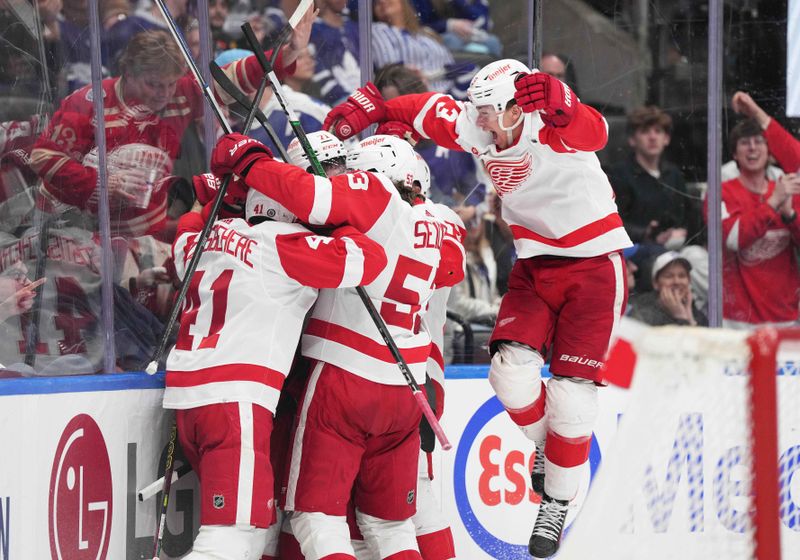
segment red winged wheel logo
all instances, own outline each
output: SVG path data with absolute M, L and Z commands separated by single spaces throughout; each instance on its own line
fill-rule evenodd
M 499 196 L 502 197 L 514 191 L 528 179 L 532 170 L 532 159 L 531 155 L 526 153 L 522 159 L 518 160 L 493 160 L 486 163 L 485 166 L 488 173 Z

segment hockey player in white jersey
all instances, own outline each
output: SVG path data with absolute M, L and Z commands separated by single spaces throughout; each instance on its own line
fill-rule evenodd
M 423 560 L 447 560 L 456 557 L 455 546 L 449 523 L 441 514 L 441 507 L 432 490 L 433 468 L 432 455 L 435 445 L 435 436 L 424 416 L 420 422 L 421 452 L 419 456 L 417 490 L 417 510 L 412 518 L 418 547 Z M 447 302 L 451 286 L 443 286 L 435 289 L 422 316 L 421 326 L 432 336 L 431 352 L 427 361 L 426 389 L 431 406 L 438 419 L 442 416 L 444 404 L 444 366 L 443 349 Z M 445 243 L 451 243 L 456 252 L 463 254 L 463 241 L 466 231 L 463 223 L 456 213 L 447 206 L 434 203 L 427 198 L 430 190 L 431 177 L 430 170 L 424 159 L 416 153 L 417 165 L 413 184 L 415 193 L 425 202 L 431 212 L 440 217 L 446 224 Z M 379 560 L 368 550 L 352 516 L 348 511 L 348 522 L 354 537 L 352 542 L 357 560 Z
M 423 560 L 446 560 L 457 557 L 449 522 L 442 516 L 441 506 L 436 499 L 432 489 L 433 470 L 432 453 L 435 443 L 435 436 L 424 417 L 421 424 L 421 449 L 418 474 L 417 511 L 413 518 L 418 546 Z M 435 396 L 433 406 L 435 414 L 440 419 L 444 411 L 445 396 L 444 391 L 444 330 L 446 321 L 447 303 L 452 286 L 437 286 L 428 303 L 427 310 L 422 317 L 422 327 L 430 334 L 432 342 L 426 369 L 431 382 L 425 384 L 429 391 L 433 389 Z M 462 267 L 465 261 L 463 242 L 466 229 L 460 217 L 446 205 L 434 203 L 427 198 L 430 191 L 431 174 L 426 161 L 417 153 L 417 171 L 415 179 L 415 186 L 434 214 L 446 224 L 445 239 L 462 254 Z
M 581 102 L 566 84 L 510 58 L 486 65 L 474 77 L 468 90 L 469 102 L 462 103 L 439 93 L 408 94 L 385 101 L 370 83 L 330 112 L 323 127 L 344 140 L 374 123 L 398 121 L 441 146 L 472 153 L 480 160 L 502 200 L 503 216 L 513 232 L 517 257 L 491 339 L 492 363 L 488 380 L 511 418 L 540 449 L 545 441 L 544 494 L 528 548 L 533 556 L 547 558 L 557 551 L 569 502 L 576 494 L 583 464 L 587 462 L 597 410 L 597 382 L 610 337 L 624 309 L 627 294 L 621 249 L 631 246 L 614 202 L 613 191 L 594 153 L 607 142 L 607 123 L 597 111 Z M 545 390 L 539 371 L 549 354 L 553 377 Z
M 379 557 L 419 558 L 411 516 L 415 510 L 420 411 L 358 295 L 352 290 L 322 290 L 303 337 L 303 355 L 316 361 L 304 395 L 292 445 L 288 479 L 282 503 L 292 514 L 292 527 L 306 559 L 355 558 L 345 517 L 348 502 L 353 496 L 358 524 L 371 551 Z M 444 225 L 421 204 L 414 204 L 413 182 L 416 157 L 408 144 L 393 137 L 377 136 L 365 139 L 347 157 L 348 168 L 365 170 L 329 178 L 315 177 L 295 167 L 274 161 L 259 143 L 239 135 L 227 135 L 219 141 L 212 156 L 212 170 L 216 175 L 232 172 L 244 178 L 246 184 L 285 204 L 300 220 L 321 226 L 349 223 L 383 245 L 390 263 L 382 274 L 365 289 L 379 311 L 418 383 L 424 383 L 425 366 L 430 350 L 430 337 L 420 326 L 420 314 L 435 286 L 455 277 L 440 254 Z
M 246 215 L 250 222 L 236 218 L 219 220 L 214 225 L 187 292 L 176 345 L 168 356 L 164 408 L 176 409 L 179 441 L 201 484 L 201 526 L 188 560 L 242 560 L 262 557 L 267 527 L 274 522 L 275 504 L 269 445 L 276 403 L 300 337 L 303 320 L 316 299 L 318 289 L 353 286 L 373 282 L 386 264 L 386 254 L 379 245 L 347 224 L 334 230 L 330 237 L 317 235 L 294 221 L 295 217 L 277 202 L 254 190 L 247 194 Z M 200 213 L 192 212 L 182 217 L 173 249 L 177 272 L 182 276 L 204 222 Z

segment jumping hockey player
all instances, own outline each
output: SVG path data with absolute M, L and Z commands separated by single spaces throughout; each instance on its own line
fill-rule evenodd
M 544 558 L 557 552 L 569 502 L 576 495 L 582 465 L 588 460 L 592 430 L 597 414 L 597 383 L 609 340 L 626 303 L 624 262 L 619 251 L 631 245 L 615 206 L 613 192 L 594 152 L 607 142 L 607 123 L 595 109 L 581 103 L 566 84 L 510 58 L 486 65 L 474 77 L 468 90 L 469 103 L 461 103 L 446 95 L 431 93 L 404 95 L 385 102 L 370 83 L 330 112 L 323 127 L 344 140 L 372 124 L 399 120 L 416 133 L 446 148 L 471 152 L 481 161 L 503 203 L 503 216 L 514 234 L 517 257 L 490 342 L 492 357 L 489 380 L 511 418 L 541 450 L 545 441 L 544 493 L 528 548 L 533 556 Z M 541 380 L 540 368 L 549 355 L 553 377 L 546 388 Z

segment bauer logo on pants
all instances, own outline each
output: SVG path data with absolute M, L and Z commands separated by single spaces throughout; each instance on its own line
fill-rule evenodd
M 91 416 L 80 413 L 70 421 L 64 430 L 58 443 L 52 466 L 49 496 L 49 532 L 51 555 L 54 560 L 107 558 L 111 529 L 112 509 L 112 478 L 108 452 L 101 430 Z

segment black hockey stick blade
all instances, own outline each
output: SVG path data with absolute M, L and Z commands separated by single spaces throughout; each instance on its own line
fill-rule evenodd
M 217 63 L 212 61 L 209 65 L 212 77 L 219 87 L 232 97 L 241 108 L 249 112 L 252 106 L 252 101 L 240 90 L 233 83 L 227 75 Z M 272 141 L 284 161 L 289 162 L 288 155 L 279 138 L 267 118 L 261 110 L 257 108 L 255 112 L 255 117 Z

